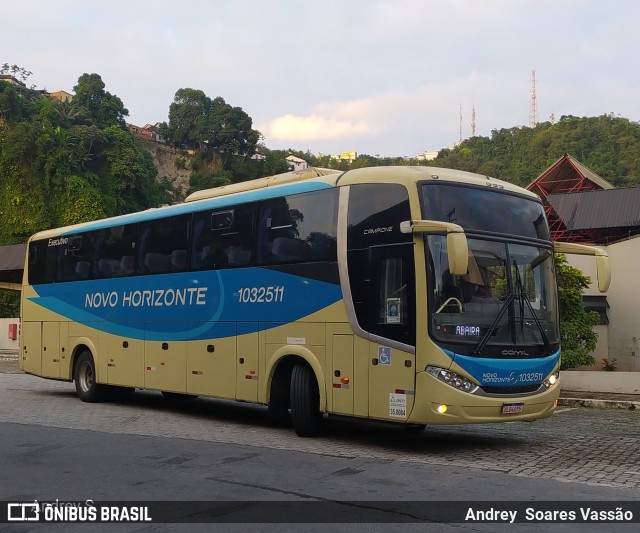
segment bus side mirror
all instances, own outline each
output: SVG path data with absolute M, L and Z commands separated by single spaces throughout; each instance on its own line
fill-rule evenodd
M 596 261 L 598 284 L 599 291 L 603 293 L 607 291 L 610 285 L 611 278 L 611 274 L 610 261 L 608 255 L 605 251 L 605 255 L 596 255 Z
M 606 251 L 600 248 L 574 243 L 553 242 L 554 252 L 559 253 L 582 255 L 590 255 L 595 256 L 599 291 L 603 293 L 607 291 L 610 285 L 611 277 L 611 271 L 609 257 Z
M 464 230 L 461 226 L 452 223 L 428 220 L 411 220 L 400 223 L 400 231 L 403 233 L 423 233 L 442 234 L 447 236 L 447 243 L 448 263 L 450 274 L 463 276 L 467 273 L 469 256 L 468 244 Z
M 460 276 L 467 275 L 469 254 L 467 239 L 465 233 L 447 233 L 447 245 L 449 269 L 451 274 Z

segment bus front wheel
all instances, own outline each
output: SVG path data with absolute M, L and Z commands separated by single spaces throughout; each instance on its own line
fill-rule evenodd
M 79 356 L 74 368 L 74 378 L 76 390 L 79 397 L 82 401 L 92 403 L 101 401 L 104 397 L 104 387 L 96 382 L 96 377 L 95 366 L 93 358 L 90 352 L 84 351 Z
M 319 410 L 319 391 L 317 382 L 314 374 L 310 366 L 305 363 L 298 363 L 293 366 L 290 385 L 290 399 L 291 419 L 294 429 L 299 437 L 312 437 L 319 434 L 322 418 L 322 414 Z

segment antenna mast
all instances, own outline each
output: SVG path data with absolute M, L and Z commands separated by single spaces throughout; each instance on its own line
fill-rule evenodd
M 475 101 L 473 101 L 472 111 L 471 130 L 471 136 L 474 137 L 476 136 L 476 118 L 475 105 Z
M 462 143 L 462 106 L 460 102 L 459 113 L 459 143 Z
M 532 128 L 536 127 L 537 123 L 537 108 L 536 85 L 535 70 L 536 69 L 532 70 L 531 83 L 531 107 L 529 120 L 529 124 Z

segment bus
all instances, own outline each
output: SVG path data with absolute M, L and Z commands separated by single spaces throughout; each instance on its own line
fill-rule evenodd
M 600 290 L 606 291 L 610 278 L 607 254 L 599 248 L 551 241 L 543 204 L 535 194 L 509 183 L 481 175 L 434 167 L 376 167 L 347 170 L 308 169 L 192 193 L 183 203 L 37 233 L 29 240 L 21 294 L 22 339 L 20 362 L 23 372 L 52 379 L 74 382 L 80 400 L 97 403 L 113 391 L 156 390 L 171 398 L 210 397 L 266 405 L 272 417 L 290 420 L 298 436 L 318 435 L 324 414 L 402 423 L 416 429 L 431 424 L 457 424 L 536 420 L 553 414 L 559 394 L 560 342 L 554 251 L 595 255 Z

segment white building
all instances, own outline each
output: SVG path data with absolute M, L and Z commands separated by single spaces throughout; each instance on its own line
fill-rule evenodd
M 307 161 L 293 155 L 290 155 L 285 158 L 288 163 L 291 170 L 294 171 L 306 169 L 309 166 Z

